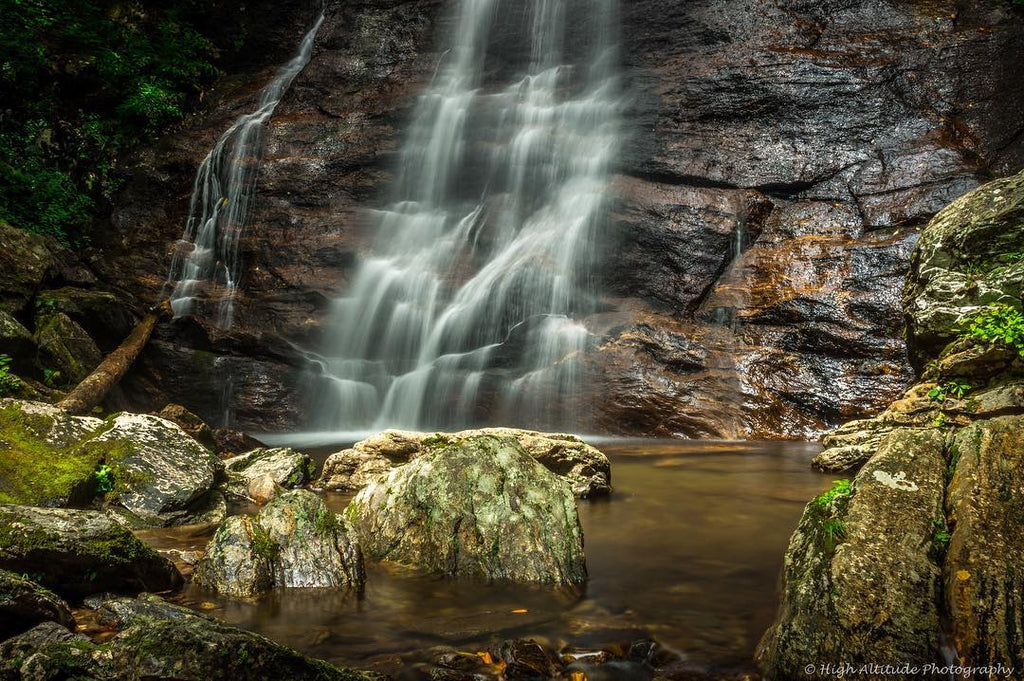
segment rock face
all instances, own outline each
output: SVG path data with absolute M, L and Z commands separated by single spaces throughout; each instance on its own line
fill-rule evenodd
M 247 516 L 233 516 L 224 523 L 213 538 L 195 573 L 196 582 L 206 588 L 223 594 L 244 598 L 254 597 L 274 587 L 335 587 L 346 586 L 361 588 L 365 579 L 359 545 L 350 539 L 337 514 L 327 508 L 319 497 L 305 490 L 294 490 L 272 499 L 255 518 Z
M 42 622 L 52 621 L 69 628 L 74 628 L 74 620 L 69 607 L 61 598 L 47 589 L 23 577 L 5 570 L 0 570 L 0 641 L 27 630 Z
M 923 232 L 916 249 L 904 299 L 909 342 L 924 378 L 876 418 L 849 422 L 825 438 L 826 448 L 814 462 L 829 470 L 857 471 L 850 495 L 837 502 L 809 504 L 786 555 L 782 605 L 777 620 L 762 641 L 757 658 L 766 680 L 801 677 L 805 665 L 840 660 L 888 664 L 939 662 L 942 631 L 951 630 L 958 661 L 965 666 L 1001 665 L 1019 669 L 1024 662 L 1024 639 L 1021 632 L 1021 535 L 1024 434 L 1024 350 L 1013 340 L 1024 328 L 1012 321 L 1021 307 L 1020 222 L 1024 186 L 1019 177 L 993 182 L 961 198 L 939 214 Z M 1006 326 L 999 334 L 975 335 L 959 321 L 989 301 L 1001 303 Z M 949 619 L 948 627 L 940 626 L 939 612 Z
M 607 456 L 573 435 L 547 433 L 507 428 L 487 428 L 450 433 L 431 433 L 388 430 L 356 443 L 352 448 L 331 455 L 325 462 L 318 485 L 325 488 L 352 491 L 360 489 L 397 465 L 403 464 L 425 454 L 434 452 L 439 447 L 482 436 L 490 436 L 514 439 L 539 463 L 569 482 L 575 494 L 582 498 L 605 496 L 611 492 L 611 470 Z
M 1011 75 L 1024 57 L 1023 16 L 1007 3 L 967 0 L 955 6 L 883 0 L 759 3 L 752 0 L 638 1 L 622 4 L 621 31 L 629 139 L 613 189 L 619 200 L 597 272 L 606 291 L 604 311 L 585 320 L 595 337 L 583 366 L 591 387 L 578 408 L 581 429 L 627 434 L 706 437 L 805 436 L 883 409 L 912 379 L 902 342 L 899 295 L 918 225 L 988 174 L 1017 171 L 1024 163 L 1023 87 Z M 366 252 L 372 222 L 365 212 L 384 201 L 405 115 L 438 63 L 445 4 L 430 0 L 368 0 L 357 3 L 329 2 L 315 53 L 271 120 L 251 225 L 240 242 L 245 268 L 235 327 L 222 333 L 201 318 L 163 325 L 124 387 L 139 405 L 181 402 L 210 422 L 221 421 L 223 395 L 233 419 L 242 428 L 276 430 L 302 423 L 308 380 L 298 348 L 315 348 L 329 297 L 344 294 L 353 269 Z M 270 75 L 267 68 L 239 87 L 237 77 L 211 99 L 218 105 L 140 159 L 114 213 L 111 241 L 122 246 L 96 265 L 107 279 L 148 303 L 157 301 L 181 225 L 195 167 L 234 115 L 250 106 L 256 89 Z M 279 54 L 293 49 L 311 12 L 303 5 L 276 22 Z
M 939 213 L 923 234 L 913 259 L 911 273 L 905 293 L 906 302 L 907 339 L 915 365 L 920 369 L 955 338 L 957 322 L 965 315 L 986 304 L 997 303 L 1019 306 L 1024 285 L 1024 194 L 1024 172 L 988 184 L 958 199 Z
M 353 499 L 345 513 L 367 557 L 411 566 L 447 575 L 465 575 L 489 579 L 579 585 L 586 579 L 583 539 L 572 491 L 567 483 L 536 462 L 514 439 L 482 435 L 443 445 L 388 473 L 385 477 L 367 486 Z
M 319 660 L 307 658 L 255 634 L 223 624 L 183 608 L 168 604 L 153 596 L 138 600 L 120 599 L 104 603 L 103 611 L 118 611 L 116 636 L 108 642 L 97 644 L 47 623 L 0 645 L 0 676 L 6 679 L 69 679 L 103 681 L 119 679 L 179 679 L 183 681 L 289 679 L 300 681 L 369 681 L 373 675 L 335 667 Z
M 65 596 L 80 597 L 101 591 L 159 591 L 180 587 L 183 579 L 172 563 L 149 548 L 107 514 L 96 511 L 64 509 L 50 509 L 0 504 L 0 569 L 31 575 L 41 584 Z

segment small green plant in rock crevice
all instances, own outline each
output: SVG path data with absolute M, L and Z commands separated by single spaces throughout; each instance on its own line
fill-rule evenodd
M 21 385 L 20 379 L 11 372 L 10 365 L 13 360 L 9 355 L 4 354 L 0 354 L 0 397 L 13 393 L 20 389 Z
M 812 507 L 820 517 L 821 538 L 824 547 L 828 553 L 834 553 L 838 545 L 847 538 L 847 528 L 845 523 L 841 518 L 845 515 L 846 507 L 852 494 L 852 488 L 850 479 L 841 479 L 833 481 L 832 487 L 814 499 L 812 503 Z
M 960 400 L 972 388 L 969 384 L 956 380 L 950 380 L 945 383 L 932 388 L 927 394 L 930 401 L 935 402 L 942 403 L 952 396 Z
M 96 484 L 97 493 L 101 495 L 105 495 L 111 492 L 115 486 L 115 482 L 113 472 L 107 464 L 101 464 L 93 474 Z
M 1001 343 L 1017 351 L 1020 356 L 1024 358 L 1024 313 L 1008 305 L 1002 304 L 990 304 L 965 317 L 959 324 L 959 333 L 962 338 L 969 338 L 987 343 Z

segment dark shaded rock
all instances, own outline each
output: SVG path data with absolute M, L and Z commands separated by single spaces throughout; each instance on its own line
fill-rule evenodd
M 8 355 L 12 360 L 10 368 L 17 373 L 34 372 L 34 361 L 36 354 L 36 343 L 31 333 L 16 319 L 6 311 L 0 308 L 0 355 Z
M 946 501 L 946 510 L 952 530 L 943 570 L 946 606 L 951 617 L 953 642 L 962 660 L 973 665 L 1001 664 L 1018 668 L 1024 667 L 1024 633 L 1019 625 L 1020 613 L 1024 611 L 1024 556 L 1019 545 L 1024 514 L 1024 501 L 1019 492 L 1024 484 L 1024 416 L 1005 416 L 975 423 L 958 431 L 950 445 L 949 464 L 952 475 Z
M 895 429 L 882 442 L 875 456 L 860 470 L 852 485 L 852 494 L 810 501 L 786 552 L 782 601 L 777 619 L 758 646 L 757 663 L 767 681 L 799 678 L 807 665 L 829 664 L 841 659 L 852 664 L 900 662 L 919 666 L 940 661 L 939 605 L 941 544 L 935 533 L 944 526 L 944 438 L 938 429 Z
M 37 315 L 35 340 L 38 347 L 39 361 L 44 367 L 59 371 L 64 382 L 78 383 L 92 372 L 102 360 L 103 356 L 97 345 L 84 329 L 64 313 L 58 312 L 54 314 Z
M 43 622 L 54 622 L 68 629 L 73 629 L 75 625 L 69 606 L 59 597 L 47 589 L 21 576 L 5 570 L 0 570 L 0 641 L 19 634 Z
M 216 428 L 211 431 L 216 445 L 216 451 L 222 455 L 229 454 L 239 454 L 263 447 L 263 443 L 241 431 L 224 428 Z
M 137 321 L 135 316 L 118 296 L 108 292 L 70 287 L 41 291 L 37 298 L 50 309 L 65 314 L 85 330 L 103 351 L 108 352 L 116 348 L 130 332 Z
M 210 450 L 215 451 L 219 449 L 217 441 L 212 430 L 204 421 L 181 405 L 169 404 L 159 411 L 159 416 L 176 424 L 184 430 L 187 434 Z
M 558 677 L 560 666 L 556 657 L 541 645 L 532 640 L 515 639 L 502 642 L 493 648 L 492 654 L 494 658 L 505 663 L 505 676 L 510 679 L 544 679 Z
M 32 575 L 39 583 L 67 597 L 81 597 L 105 589 L 115 591 L 157 591 L 176 588 L 182 584 L 182 578 L 172 563 L 149 548 L 107 514 L 96 511 L 40 508 L 0 504 L 0 569 Z
M 294 490 L 272 499 L 255 517 L 233 516 L 217 531 L 195 573 L 196 582 L 207 589 L 235 597 L 250 598 L 274 587 L 331 587 L 348 586 L 361 589 L 365 579 L 360 548 L 349 536 L 339 517 L 316 495 L 304 490 Z
M 566 482 L 539 464 L 514 439 L 480 435 L 438 447 L 363 488 L 344 512 L 367 556 L 449 575 L 463 575 L 503 580 L 578 585 L 586 579 L 583 539 L 572 491 Z
M 57 263 L 50 250 L 48 240 L 43 236 L 26 232 L 0 221 L 0 308 L 8 313 L 15 314 L 25 310 L 36 291 L 42 288 L 43 284 L 57 269 Z

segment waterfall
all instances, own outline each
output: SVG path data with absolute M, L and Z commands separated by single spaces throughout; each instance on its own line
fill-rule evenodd
M 428 90 L 420 97 L 400 154 L 392 202 L 377 214 L 377 236 L 343 298 L 334 301 L 327 341 L 316 363 L 321 376 L 317 426 L 345 430 L 392 427 L 456 427 L 482 423 L 517 425 L 572 424 L 571 405 L 579 389 L 577 358 L 592 340 L 581 319 L 596 307 L 590 273 L 601 221 L 606 218 L 611 167 L 620 147 L 616 0 L 458 0 L 450 45 Z
M 305 67 L 311 58 L 315 37 L 325 17 L 322 11 L 304 37 L 295 56 L 280 69 L 260 93 L 256 109 L 239 117 L 221 136 L 199 166 L 194 182 L 184 233 L 176 248 L 169 273 L 167 287 L 171 289 L 170 302 L 175 317 L 193 314 L 198 300 L 217 301 L 216 325 L 221 328 L 228 328 L 232 322 L 240 272 L 238 246 L 253 204 L 255 185 L 263 148 L 265 126 L 294 79 Z

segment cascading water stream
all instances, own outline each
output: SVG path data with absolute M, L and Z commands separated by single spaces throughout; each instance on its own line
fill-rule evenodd
M 195 177 L 186 226 L 173 258 L 168 278 L 170 303 L 175 317 L 193 314 L 198 300 L 218 301 L 215 323 L 219 328 L 228 328 L 232 322 L 240 272 L 238 246 L 253 203 L 255 184 L 263 148 L 265 125 L 295 78 L 309 62 L 317 33 L 324 19 L 322 11 L 305 35 L 295 56 L 280 69 L 260 93 L 256 109 L 238 118 L 221 136 L 199 166 Z
M 459 0 L 451 44 L 433 84 L 420 99 L 401 153 L 393 203 L 379 213 L 377 240 L 344 298 L 335 301 L 329 339 L 318 362 L 325 386 L 318 398 L 318 425 L 325 429 L 354 430 L 387 427 L 452 427 L 484 422 L 540 426 L 566 420 L 558 407 L 577 392 L 577 357 L 591 338 L 579 319 L 595 307 L 589 272 L 600 222 L 606 217 L 611 166 L 620 146 L 615 0 L 525 0 L 525 13 L 519 0 Z M 493 84 L 493 46 L 511 32 L 529 46 L 529 53 L 499 55 L 503 74 L 517 67 L 519 75 Z M 525 15 L 526 23 L 517 34 L 508 24 Z M 495 21 L 502 10 L 511 17 Z M 504 36 L 492 30 L 500 22 Z

